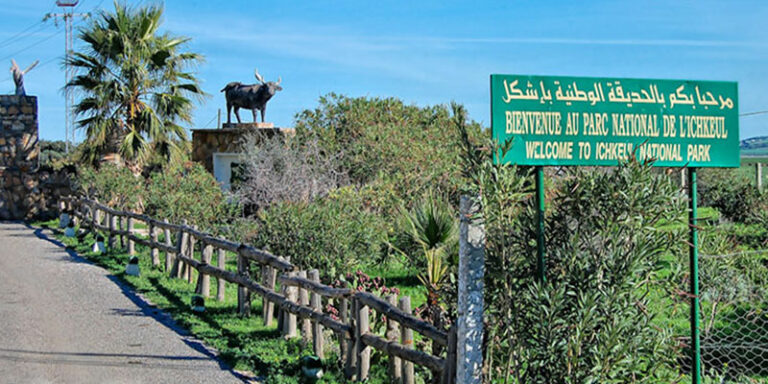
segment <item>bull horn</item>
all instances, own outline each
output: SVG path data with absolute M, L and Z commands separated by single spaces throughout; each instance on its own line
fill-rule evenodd
M 256 68 L 254 73 L 256 80 L 263 84 L 264 82 L 264 81 L 263 77 L 259 74 L 257 69 Z
M 281 77 L 279 76 L 278 75 L 278 80 L 276 84 L 279 85 L 280 85 L 281 81 Z

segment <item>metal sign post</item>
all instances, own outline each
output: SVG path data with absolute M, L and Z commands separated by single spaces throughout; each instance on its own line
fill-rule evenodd
M 698 238 L 697 215 L 697 175 L 696 168 L 688 168 L 689 218 L 690 241 L 689 250 L 690 288 L 690 317 L 691 339 L 691 375 L 693 384 L 699 384 L 701 380 L 701 359 L 699 325 L 699 287 L 698 264 Z
M 536 170 L 536 183 L 535 181 L 537 200 L 537 277 L 540 282 L 546 282 L 546 263 L 545 240 L 545 197 L 543 167 L 537 165 Z

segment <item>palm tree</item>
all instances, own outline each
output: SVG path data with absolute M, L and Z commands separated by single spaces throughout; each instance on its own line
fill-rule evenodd
M 170 161 L 180 155 L 187 140 L 186 130 L 179 123 L 191 123 L 192 98 L 202 99 L 204 95 L 192 70 L 203 59 L 199 54 L 180 51 L 189 38 L 159 32 L 163 8 L 155 5 L 132 9 L 115 1 L 114 12 L 103 11 L 87 26 L 81 29 L 79 37 L 87 46 L 83 51 L 74 53 L 68 61 L 78 74 L 65 86 L 82 94 L 82 98 L 74 107 L 78 126 L 86 131 L 86 138 L 80 158 L 93 163 L 100 161 L 106 155 L 118 154 L 127 165 L 140 166 L 155 155 Z
M 458 224 L 450 204 L 430 190 L 424 198 L 409 211 L 401 208 L 400 228 L 397 236 L 404 250 L 390 244 L 393 248 L 411 259 L 413 263 L 423 269 L 418 278 L 427 291 L 427 300 L 425 304 L 426 316 L 436 326 L 441 326 L 444 312 L 440 306 L 441 296 L 450 276 L 451 258 L 458 250 Z

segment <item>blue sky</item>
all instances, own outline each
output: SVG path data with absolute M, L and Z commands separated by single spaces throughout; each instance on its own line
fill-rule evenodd
M 193 38 L 187 49 L 203 54 L 207 58 L 198 71 L 204 90 L 211 95 L 195 109 L 194 128 L 215 127 L 218 107 L 225 113 L 223 94 L 218 91 L 229 81 L 253 82 L 253 71 L 256 66 L 268 81 L 281 75 L 284 88 L 269 104 L 266 118 L 280 126 L 292 126 L 296 112 L 315 107 L 320 96 L 333 92 L 352 96 L 399 97 L 409 104 L 426 105 L 459 102 L 467 106 L 471 118 L 489 126 L 489 74 L 494 73 L 715 80 L 738 81 L 740 113 L 768 110 L 768 1 L 674 1 L 448 1 L 273 1 L 233 0 L 223 1 L 165 0 L 164 30 Z M 27 93 L 39 96 L 41 138 L 61 140 L 64 136 L 63 70 L 60 65 L 64 41 L 62 26 L 38 23 L 47 12 L 56 11 L 53 0 L 14 1 L 0 0 L 0 61 L 6 70 L 0 73 L 0 93 L 13 93 L 13 84 L 7 71 L 12 56 L 23 67 L 38 58 L 42 63 L 25 78 Z M 768 114 L 741 117 L 740 134 L 742 138 L 768 134 Z M 112 6 L 111 0 L 81 0 L 77 12 Z M 157 1 L 146 0 L 129 2 L 135 4 Z M 250 112 L 240 113 L 249 122 Z

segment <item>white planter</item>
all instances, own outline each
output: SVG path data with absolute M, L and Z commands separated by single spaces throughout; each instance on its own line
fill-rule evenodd
M 97 241 L 99 242 L 95 242 L 92 249 L 93 252 L 98 253 L 100 254 L 105 252 L 105 245 L 103 241 Z

